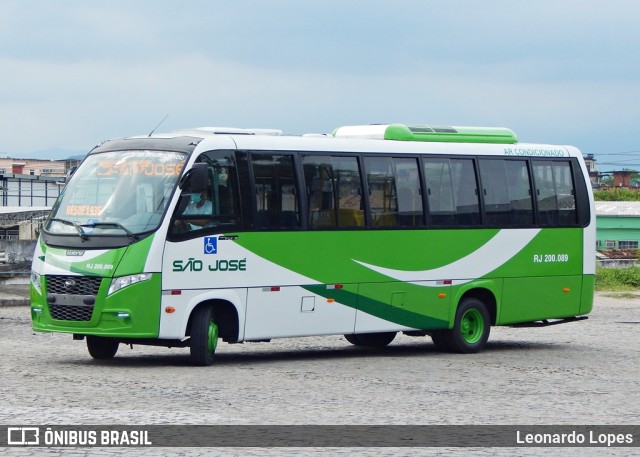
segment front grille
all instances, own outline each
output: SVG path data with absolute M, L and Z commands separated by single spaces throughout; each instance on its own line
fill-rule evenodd
M 52 318 L 57 320 L 74 321 L 89 321 L 91 318 L 93 310 L 93 306 L 54 305 L 50 304 L 49 307 Z
M 75 276 L 67 275 L 62 276 L 54 275 L 46 275 L 47 295 L 51 317 L 56 320 L 71 321 L 90 321 L 94 307 L 83 303 L 87 296 L 91 296 L 95 297 L 98 293 L 102 278 L 98 277 Z
M 103 278 L 97 277 L 73 276 L 66 276 L 46 275 L 47 292 L 53 294 L 78 295 L 97 295 L 102 279 Z

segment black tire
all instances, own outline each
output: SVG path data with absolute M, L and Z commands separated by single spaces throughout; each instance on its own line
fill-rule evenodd
M 345 334 L 344 336 L 347 341 L 352 344 L 358 346 L 362 345 L 361 344 L 357 334 Z
M 363 333 L 355 335 L 349 335 L 355 337 L 356 343 L 354 343 L 347 338 L 351 343 L 360 346 L 380 348 L 384 347 L 390 344 L 394 339 L 396 335 L 396 332 L 384 332 L 380 333 Z
M 483 349 L 489 337 L 490 331 L 490 316 L 483 302 L 475 298 L 468 298 L 461 301 L 457 310 L 453 329 L 446 331 L 445 336 L 446 344 L 450 351 L 460 353 L 476 353 Z
M 447 330 L 439 330 L 431 332 L 431 337 L 435 346 L 438 351 L 443 352 L 452 352 L 447 342 Z
M 218 340 L 218 327 L 215 321 L 213 308 L 209 306 L 199 306 L 193 313 L 190 329 L 190 353 L 192 364 L 199 366 L 207 366 L 213 363 Z
M 119 346 L 119 342 L 111 338 L 108 338 L 96 336 L 87 336 L 86 341 L 88 350 L 92 358 L 99 360 L 112 359 L 117 352 Z

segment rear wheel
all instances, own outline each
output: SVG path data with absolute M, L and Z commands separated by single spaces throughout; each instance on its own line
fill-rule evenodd
M 475 353 L 483 349 L 489 337 L 490 331 L 490 316 L 483 302 L 475 298 L 467 298 L 462 301 L 457 309 L 455 321 L 453 329 L 446 331 L 445 338 L 445 342 L 447 346 L 452 352 L 465 353 Z
M 447 342 L 447 336 L 448 330 L 438 330 L 431 333 L 431 337 L 435 346 L 438 351 L 443 352 L 451 352 Z
M 98 336 L 88 336 L 86 337 L 88 351 L 93 358 L 99 360 L 110 359 L 114 357 L 119 347 L 119 342 L 111 338 L 107 338 Z
M 384 347 L 390 344 L 396 336 L 396 332 L 384 332 L 380 333 L 368 333 L 354 334 L 344 335 L 347 340 L 351 343 L 357 346 L 374 347 Z
M 190 354 L 192 362 L 196 365 L 203 366 L 207 366 L 213 363 L 215 351 L 217 347 L 218 339 L 218 326 L 214 319 L 214 311 L 212 307 L 208 306 L 201 306 L 195 310 L 192 319 L 190 335 Z

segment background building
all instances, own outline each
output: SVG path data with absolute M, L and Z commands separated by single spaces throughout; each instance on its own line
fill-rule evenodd
M 6 176 L 11 175 L 45 176 L 54 177 L 65 177 L 73 167 L 77 166 L 80 161 L 75 159 L 61 160 L 22 159 L 8 158 L 0 158 L 0 175 Z
M 48 207 L 52 206 L 65 184 L 67 175 L 79 164 L 80 160 L 73 159 L 57 160 L 17 159 L 4 157 L 0 159 L 0 207 Z
M 596 168 L 596 160 L 593 154 L 589 154 L 584 157 L 585 163 L 589 176 L 592 187 L 596 188 L 600 186 L 602 177 L 600 173 Z
M 37 237 L 37 232 L 64 187 L 69 173 L 79 164 L 80 160 L 71 159 L 58 160 L 22 159 L 4 157 L 0 159 L 0 263 L 13 263 L 21 261 L 28 261 L 29 250 L 33 251 L 32 246 L 33 242 Z
M 638 249 L 640 242 L 640 201 L 596 201 L 596 223 L 597 229 L 596 233 L 597 245 L 597 250 L 621 250 Z

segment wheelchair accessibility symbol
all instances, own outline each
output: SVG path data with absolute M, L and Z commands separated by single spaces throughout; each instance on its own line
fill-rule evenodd
M 204 254 L 217 254 L 217 237 L 205 237 L 204 240 Z

